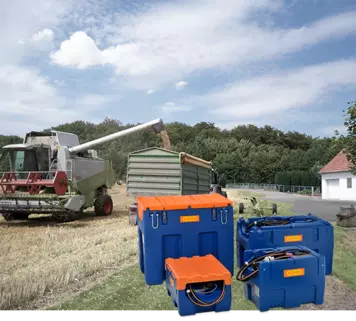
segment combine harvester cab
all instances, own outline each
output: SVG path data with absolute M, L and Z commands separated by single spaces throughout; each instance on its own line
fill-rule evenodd
M 84 209 L 94 206 L 96 215 L 101 216 L 111 215 L 113 208 L 113 201 L 106 191 L 115 184 L 115 175 L 113 171 L 111 162 L 98 157 L 97 152 L 91 148 L 121 137 L 149 129 L 153 129 L 157 133 L 164 132 L 164 124 L 160 118 L 86 143 L 80 145 L 78 135 L 53 130 L 49 133 L 33 132 L 26 134 L 23 144 L 17 144 L 4 146 L 3 150 L 9 158 L 10 164 L 10 171 L 0 173 L 0 212 L 6 220 L 27 219 L 30 214 L 50 214 L 58 221 L 62 222 L 74 220 L 80 217 Z

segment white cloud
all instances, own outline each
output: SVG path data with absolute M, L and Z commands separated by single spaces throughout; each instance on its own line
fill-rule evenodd
M 33 129 L 42 129 L 49 125 L 54 125 L 67 119 L 71 120 L 79 115 L 74 110 L 65 108 L 65 100 L 61 97 L 57 91 L 45 78 L 41 77 L 37 70 L 15 66 L 8 66 L 6 67 L 0 67 L 0 93 L 1 133 L 3 134 L 8 129 L 8 133 L 16 134 L 23 131 Z M 23 121 L 23 127 L 15 127 L 11 125 L 13 121 L 18 122 Z
M 64 66 L 74 66 L 79 69 L 83 69 L 97 65 L 103 64 L 103 58 L 102 53 L 97 47 L 93 39 L 88 36 L 83 32 L 79 31 L 71 35 L 70 39 L 62 42 L 59 50 L 51 54 L 50 56 L 53 62 L 56 64 Z
M 31 37 L 40 31 L 45 29 L 52 30 L 59 24 L 63 15 L 71 11 L 71 2 L 74 0 L 65 0 L 61 1 L 53 0 L 45 0 L 47 1 L 37 0 L 26 1 L 20 0 L 1 0 L 0 19 L 0 32 L 1 46 L 0 55 L 0 66 L 17 64 L 22 62 L 22 59 L 27 56 L 33 57 L 36 53 L 33 49 L 35 42 L 31 41 Z
M 50 29 L 46 28 L 37 32 L 27 39 L 19 39 L 17 42 L 18 46 L 19 45 L 27 46 L 26 47 L 29 51 L 33 52 L 33 49 L 38 49 L 36 50 L 43 51 L 41 50 L 47 51 L 50 47 L 52 44 L 54 37 L 54 32 Z
M 88 67 L 108 64 L 114 66 L 117 74 L 127 78 L 126 83 L 139 89 L 144 89 L 148 81 L 155 86 L 164 85 L 178 77 L 182 78 L 196 71 L 214 68 L 230 71 L 232 66 L 240 69 L 259 61 L 268 61 L 322 42 L 356 32 L 355 23 L 355 12 L 349 12 L 327 17 L 308 26 L 285 29 L 260 23 L 251 19 L 260 13 L 263 18 L 267 13 L 282 9 L 282 1 L 241 1 L 227 0 L 222 7 L 219 1 L 208 0 L 204 1 L 187 2 L 183 7 L 179 4 L 167 4 L 129 15 L 119 16 L 94 34 L 107 33 L 105 38 L 112 46 L 100 50 L 93 39 L 83 32 L 73 34 L 69 40 L 63 42 L 60 49 L 51 56 L 54 63 L 59 65 L 84 69 Z
M 290 70 L 277 74 L 263 76 L 233 83 L 221 90 L 211 94 L 206 95 L 197 99 L 202 106 L 210 106 L 210 112 L 218 116 L 223 119 L 231 120 L 231 118 L 254 117 L 265 115 L 270 115 L 295 108 L 299 108 L 316 104 L 327 98 L 330 93 L 348 88 L 354 88 L 356 84 L 356 60 L 343 60 Z
M 0 86 L 2 102 L 1 103 L 2 113 L 9 114 L 19 114 L 28 112 L 31 114 L 34 110 L 27 105 L 35 105 L 35 111 L 52 109 L 56 104 L 57 92 L 48 82 L 45 78 L 41 77 L 38 71 L 34 69 L 24 68 L 14 66 L 0 67 Z M 50 100 L 54 100 L 52 104 L 47 104 Z
M 42 30 L 38 32 L 31 37 L 32 40 L 36 42 L 43 41 L 47 41 L 49 42 L 53 40 L 54 36 L 54 32 L 50 29 L 45 28 L 45 29 Z
M 22 135 L 26 132 L 32 130 L 40 130 L 63 123 L 79 120 L 91 120 L 91 114 L 87 111 L 96 111 L 104 108 L 113 101 L 118 99 L 117 95 L 78 94 L 73 98 L 67 98 L 62 96 L 58 89 L 52 86 L 49 80 L 41 76 L 39 71 L 35 69 L 25 68 L 14 66 L 8 66 L 6 67 L 0 67 L 0 117 L 1 134 Z
M 155 90 L 154 89 L 150 89 L 145 93 L 147 94 L 151 94 L 155 93 Z
M 180 81 L 176 83 L 175 86 L 177 90 L 182 89 L 188 85 L 188 83 L 184 81 Z
M 182 105 L 176 105 L 175 103 L 171 102 L 167 102 L 162 106 L 161 105 L 160 110 L 165 114 L 170 114 L 180 112 L 190 111 L 192 109 L 190 106 Z
M 31 68 L 24 64 L 24 57 L 35 57 L 38 49 L 43 49 L 47 45 L 41 41 L 33 41 L 32 37 L 41 30 L 51 30 L 59 24 L 60 18 L 70 7 L 70 0 L 57 1 L 53 0 L 44 1 L 38 0 L 27 1 L 17 0 L 1 0 L 0 19 L 0 37 L 1 41 L 0 58 L 0 122 L 1 134 L 23 134 L 29 130 L 41 130 L 49 126 L 58 124 L 58 122 L 76 118 L 78 114 L 71 110 L 67 110 L 63 98 L 52 85 L 50 80 L 46 79 L 38 69 Z M 50 32 L 44 31 L 33 38 L 38 40 L 50 37 Z

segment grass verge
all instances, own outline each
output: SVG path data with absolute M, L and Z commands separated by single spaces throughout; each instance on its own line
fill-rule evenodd
M 143 275 L 137 265 L 127 268 L 118 274 L 108 278 L 104 283 L 95 286 L 90 290 L 82 293 L 67 302 L 49 309 L 51 310 L 175 310 L 170 298 L 167 294 L 165 284 L 154 286 L 146 286 Z M 243 284 L 233 279 L 232 290 L 233 299 L 232 304 L 232 310 L 256 310 L 255 306 L 243 297 Z
M 333 275 L 342 280 L 346 283 L 349 288 L 356 291 L 356 228 L 345 228 L 336 226 L 334 227 L 335 247 L 334 245 Z
M 256 192 L 244 190 L 234 190 L 230 189 L 228 193 L 229 193 L 228 196 L 229 198 L 232 191 L 232 196 L 236 195 L 240 195 L 244 197 L 254 197 L 259 198 L 263 197 L 263 194 Z
M 252 211 L 252 204 L 248 198 L 254 197 L 258 199 L 260 208 L 264 210 L 264 216 L 268 216 L 272 215 L 272 204 L 276 203 L 277 207 L 277 216 L 286 216 L 293 215 L 292 208 L 294 204 L 282 202 L 275 202 L 268 200 L 262 200 L 263 194 L 253 192 L 244 190 L 232 189 L 227 190 L 228 198 L 234 202 L 234 218 L 236 219 L 239 217 L 244 217 L 248 218 L 249 217 L 255 216 Z M 239 214 L 239 203 L 243 202 L 245 206 L 245 210 L 243 214 Z

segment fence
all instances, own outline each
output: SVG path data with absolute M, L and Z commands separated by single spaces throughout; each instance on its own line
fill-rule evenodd
M 291 193 L 298 194 L 315 196 L 316 195 L 320 195 L 321 193 L 320 187 L 316 186 L 302 186 L 286 185 L 272 184 L 250 183 L 234 183 L 232 184 L 228 184 L 227 183 L 226 188 L 245 189 L 253 189 L 273 191 L 277 191 L 285 193 Z

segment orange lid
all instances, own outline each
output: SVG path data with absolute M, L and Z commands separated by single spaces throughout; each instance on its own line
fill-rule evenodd
M 224 281 L 226 285 L 231 285 L 232 281 L 232 277 L 230 272 L 226 269 L 220 261 L 216 259 L 213 255 L 210 254 L 205 256 L 195 256 L 190 258 L 182 257 L 177 259 L 169 258 L 165 260 L 166 270 L 170 271 L 174 277 L 176 281 L 176 290 L 184 290 L 187 284 L 194 283 L 205 282 L 220 281 Z
M 173 210 L 188 209 L 188 207 L 195 208 L 202 208 L 225 207 L 232 204 L 232 201 L 221 195 L 216 193 L 211 194 L 186 195 L 182 196 L 157 196 L 147 197 L 143 196 L 137 198 L 138 204 L 138 212 L 140 220 L 142 220 L 142 215 L 145 210 L 150 209 L 151 211 L 158 210 Z

